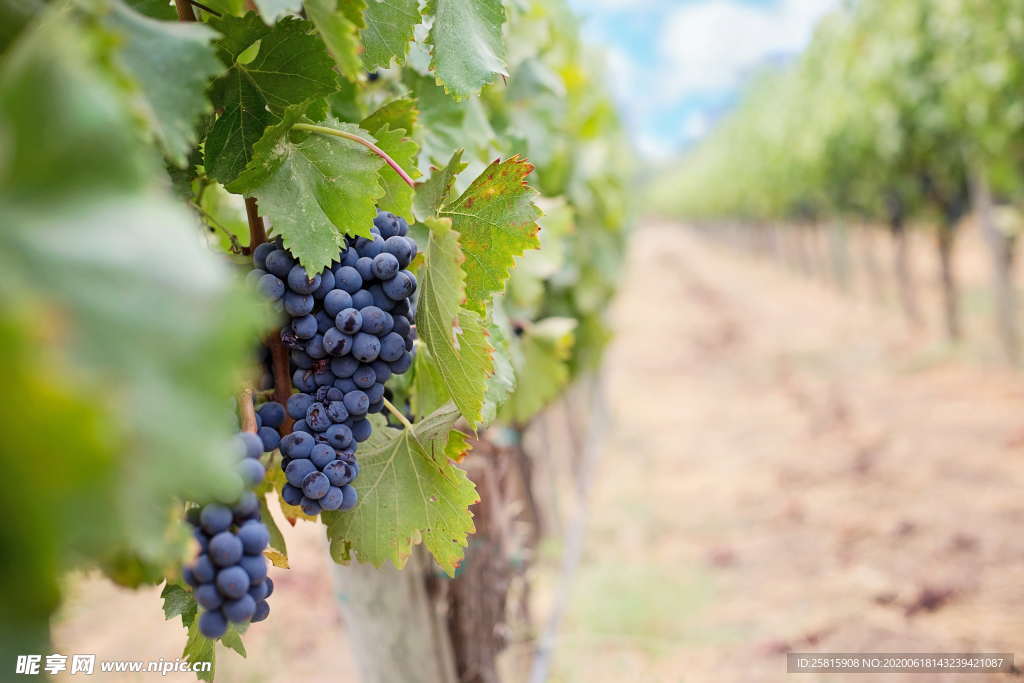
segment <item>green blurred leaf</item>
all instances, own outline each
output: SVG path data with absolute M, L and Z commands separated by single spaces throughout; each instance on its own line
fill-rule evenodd
M 498 411 L 515 389 L 517 384 L 517 377 L 510 358 L 511 353 L 509 341 L 502 327 L 492 321 L 487 324 L 491 342 L 495 350 L 493 355 L 494 367 L 494 373 L 488 378 L 486 387 L 484 408 L 482 412 L 484 423 L 490 423 L 496 418 Z M 495 313 L 499 310 L 501 306 L 495 306 Z
M 0 190 L 25 202 L 68 201 L 68 191 L 86 195 L 141 189 L 156 168 L 155 159 L 139 146 L 135 137 L 121 131 L 131 131 L 133 123 L 122 107 L 121 93 L 111 74 L 96 66 L 104 57 L 96 47 L 99 38 L 65 18 L 49 13 L 20 39 L 4 58 L 0 87 L 0 114 L 4 128 L 4 144 L 0 146 Z
M 572 350 L 576 320 L 569 318 L 546 318 L 529 326 L 513 346 L 513 363 L 516 370 L 517 386 L 501 411 L 502 418 L 516 424 L 524 424 L 556 397 L 567 384 L 570 376 L 568 362 Z
M 177 15 L 174 3 L 169 0 L 126 0 L 126 4 L 137 12 L 152 18 L 167 21 L 177 21 Z
M 130 78 L 133 109 L 160 143 L 168 157 L 180 167 L 185 165 L 189 153 L 199 140 L 195 129 L 198 118 L 212 109 L 205 95 L 206 86 L 213 77 L 224 71 L 211 44 L 218 34 L 204 24 L 155 20 L 138 13 L 119 2 L 114 2 L 105 23 L 122 38 L 117 50 L 117 64 Z
M 466 107 L 444 93 L 443 89 L 434 83 L 433 79 L 406 68 L 403 72 L 403 81 L 410 91 L 416 102 L 420 112 L 421 150 L 423 157 L 433 163 L 438 164 L 466 145 L 463 133 Z
M 20 635 L 3 639 L 5 647 L 29 636 L 50 611 L 55 570 L 133 556 L 144 562 L 169 563 L 181 556 L 181 536 L 166 533 L 178 497 L 231 499 L 242 489 L 234 464 L 226 402 L 243 373 L 260 323 L 259 303 L 241 287 L 224 263 L 195 240 L 197 225 L 181 204 L 155 189 L 167 180 L 153 153 L 134 133 L 104 47 L 110 46 L 94 24 L 79 24 L 67 11 L 46 13 L 11 49 L 0 68 L 0 126 L 7 144 L 0 146 L 0 325 L 4 326 L 2 358 L 18 364 L 0 368 L 7 389 L 19 398 L 3 411 L 5 438 L 23 452 L 47 454 L 46 458 L 5 458 L 3 466 L 20 484 L 2 500 L 18 506 L 4 526 L 6 534 L 28 542 L 9 545 L 26 549 L 16 566 L 35 570 L 32 580 L 8 582 L 23 594 L 14 600 L 0 599 L 3 636 L 13 627 Z

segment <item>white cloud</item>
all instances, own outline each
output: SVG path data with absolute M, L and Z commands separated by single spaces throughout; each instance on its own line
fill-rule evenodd
M 664 139 L 659 137 L 641 132 L 638 132 L 633 135 L 633 140 L 639 153 L 643 158 L 655 161 L 664 161 L 673 157 L 677 151 L 676 147 Z
M 709 117 L 702 111 L 692 112 L 683 122 L 682 127 L 682 138 L 688 141 L 695 140 L 704 136 L 708 131 L 710 127 Z
M 663 60 L 662 76 L 663 88 L 658 98 L 664 102 L 674 101 L 685 95 L 700 92 L 725 90 L 735 86 L 747 72 L 773 56 L 797 53 L 807 44 L 819 19 L 838 4 L 838 0 L 783 0 L 772 6 L 754 6 L 730 0 L 711 0 L 707 2 L 689 4 L 670 12 L 658 40 L 658 50 Z
M 661 4 L 663 0 L 574 0 L 570 3 L 577 12 L 585 13 L 589 10 L 595 9 L 602 10 L 621 10 L 625 9 L 632 10 L 641 9 Z
M 617 47 L 610 46 L 604 49 L 604 58 L 608 79 L 608 84 L 614 96 L 620 101 L 626 101 L 631 97 L 637 96 L 634 90 L 638 81 L 639 69 L 635 61 L 623 50 Z

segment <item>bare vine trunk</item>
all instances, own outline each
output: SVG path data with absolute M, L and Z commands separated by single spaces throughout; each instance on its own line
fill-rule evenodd
M 336 590 L 351 642 L 353 655 L 360 673 L 360 683 L 457 683 L 448 633 L 427 592 L 425 578 L 432 566 L 419 547 L 401 572 L 388 565 L 380 569 L 360 563 L 335 566 Z
M 993 262 L 993 285 L 995 305 L 995 321 L 998 335 L 1005 355 L 1008 361 L 1015 364 L 1019 361 L 1020 351 L 1019 328 L 1017 318 L 1017 295 L 1013 280 L 1016 246 L 1016 236 L 1008 234 L 997 226 L 993 212 L 993 202 L 986 173 L 979 169 L 974 172 L 971 186 L 973 206 L 983 234 L 988 245 Z
M 851 284 L 848 245 L 849 238 L 845 221 L 841 219 L 828 223 L 828 230 L 827 239 L 831 269 L 837 286 L 843 292 L 848 294 L 851 290 Z
M 883 277 L 875 246 L 875 231 L 870 224 L 865 223 L 860 226 L 860 238 L 864 272 L 867 283 L 866 290 L 870 292 L 870 296 L 877 304 L 885 303 L 886 295 Z
M 905 227 L 902 220 L 897 219 L 890 222 L 890 234 L 892 239 L 893 255 L 893 265 L 901 307 L 908 321 L 912 326 L 917 327 L 922 323 L 911 271 L 908 239 Z
M 522 469 L 512 462 L 521 447 L 502 448 L 485 440 L 471 439 L 472 450 L 462 463 L 480 493 L 480 501 L 471 507 L 476 528 L 457 576 L 452 580 L 438 579 L 433 599 L 447 611 L 447 626 L 453 649 L 457 680 L 461 683 L 500 683 L 499 657 L 509 643 L 508 604 L 510 588 L 517 575 L 512 559 L 513 555 L 522 555 L 521 550 L 517 550 L 509 528 L 509 488 L 519 489 Z M 523 501 L 520 490 L 513 497 Z
M 953 248 L 956 234 L 955 225 L 947 222 L 939 228 L 936 237 L 936 244 L 939 258 L 941 287 L 943 304 L 943 317 L 947 338 L 951 341 L 958 341 L 961 337 L 961 326 L 958 290 L 955 278 L 953 262 Z

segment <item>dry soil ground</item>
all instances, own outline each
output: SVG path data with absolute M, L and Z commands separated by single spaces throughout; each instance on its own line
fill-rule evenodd
M 617 334 L 607 368 L 614 423 L 597 481 L 587 553 L 559 651 L 560 681 L 783 681 L 786 651 L 1015 651 L 1024 660 L 1024 392 L 1021 376 L 997 365 L 977 362 L 970 351 L 951 352 L 907 331 L 896 311 L 879 310 L 773 265 L 703 242 L 674 226 L 658 224 L 638 233 L 615 317 Z M 971 676 L 887 675 L 884 680 L 968 680 Z M 803 676 L 799 680 L 839 680 L 839 676 Z
M 841 680 L 836 676 L 785 675 L 785 651 L 1015 651 L 1024 658 L 1024 381 L 980 352 L 953 351 L 907 331 L 895 310 L 880 309 L 768 263 L 707 243 L 676 226 L 652 224 L 636 234 L 615 316 L 617 336 L 610 350 L 606 378 L 610 414 L 603 459 L 597 472 L 586 548 L 556 652 L 552 680 L 579 683 L 711 681 Z M 343 625 L 332 600 L 330 571 L 316 530 L 302 524 L 289 532 L 295 570 L 277 573 L 272 619 L 251 631 L 249 660 L 223 655 L 219 681 L 355 681 Z M 180 624 L 163 622 L 154 593 L 132 594 L 89 580 L 73 582 L 71 600 L 56 631 L 57 651 L 143 658 L 175 657 L 181 645 Z M 538 610 L 550 599 L 555 563 L 538 570 Z M 1003 680 L 998 676 L 886 676 L 883 680 Z

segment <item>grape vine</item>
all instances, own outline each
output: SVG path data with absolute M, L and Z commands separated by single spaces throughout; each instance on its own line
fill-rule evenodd
M 273 585 L 266 570 L 288 568 L 286 539 L 276 520 L 320 523 L 335 561 L 402 566 L 421 543 L 446 575 L 454 575 L 473 534 L 477 487 L 460 465 L 475 434 L 492 424 L 522 425 L 556 397 L 608 336 L 600 317 L 614 285 L 623 221 L 622 149 L 611 108 L 587 65 L 567 8 L 557 0 L 464 2 L 457 13 L 428 2 L 397 14 L 382 2 L 170 3 L 113 0 L 34 5 L 6 19 L 0 37 L 0 153 L 0 224 L 6 228 L 0 251 L 1 370 L 12 396 L 5 436 L 23 452 L 57 453 L 67 486 L 48 486 L 54 463 L 19 458 L 9 465 L 19 484 L 3 498 L 10 541 L 24 559 L 0 567 L 1 602 L 4 652 L 43 652 L 67 571 L 97 566 L 119 584 L 136 587 L 163 581 L 164 613 L 186 629 L 184 660 L 212 662 L 221 645 L 242 654 L 244 625 L 267 617 Z M 240 427 L 224 416 L 224 401 L 248 385 Z M 240 430 L 235 450 L 224 446 Z

